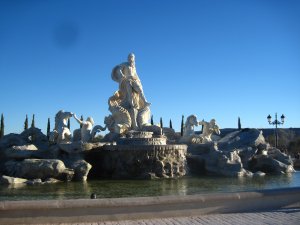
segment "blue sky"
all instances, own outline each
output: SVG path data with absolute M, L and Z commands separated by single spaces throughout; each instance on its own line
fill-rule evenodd
M 196 114 L 198 118 L 208 120 L 215 118 L 220 127 L 237 127 L 237 118 L 241 117 L 242 127 L 269 127 L 266 117 L 269 113 L 274 118 L 275 112 L 286 115 L 285 127 L 300 127 L 300 87 L 300 1 L 250 0 L 241 1 L 237 0 L 176 0 L 97 1 L 35 0 L 0 0 L 0 113 L 5 113 L 5 133 L 22 132 L 25 115 L 36 114 L 36 126 L 45 131 L 48 116 L 54 126 L 54 115 L 58 110 L 63 109 L 85 117 L 92 116 L 97 124 L 103 125 L 104 117 L 109 114 L 107 100 L 118 88 L 118 84 L 110 79 L 112 67 L 126 60 L 128 53 L 135 52 L 137 71 L 142 82 L 144 91 L 148 101 L 152 103 L 151 110 L 156 124 L 162 116 L 165 126 L 171 118 L 175 128 L 179 130 L 182 115 Z M 78 124 L 72 119 L 71 128 L 79 128 Z

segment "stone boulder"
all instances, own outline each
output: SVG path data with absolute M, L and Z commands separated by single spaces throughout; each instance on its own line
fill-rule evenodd
M 22 178 L 29 179 L 40 179 L 44 180 L 48 178 L 57 178 L 55 179 L 70 181 L 74 175 L 74 171 L 65 167 L 64 163 L 60 160 L 52 159 L 26 159 L 22 161 L 11 160 L 5 163 L 5 174 L 9 176 Z
M 22 146 L 27 144 L 27 143 L 19 134 L 15 134 L 11 133 L 11 134 L 6 135 L 1 138 L 0 141 L 0 152 L 10 147 L 15 146 Z
M 4 150 L 3 151 L 3 157 L 9 159 L 22 159 L 31 158 L 35 156 L 35 151 L 37 151 L 38 150 L 35 145 L 31 144 L 27 144 L 29 145 L 15 146 L 13 146 Z
M 256 148 L 260 145 L 262 144 L 266 144 L 262 131 L 260 131 L 257 129 L 249 129 L 247 128 L 240 131 L 236 131 L 228 134 L 217 142 L 218 144 L 218 148 L 223 150 L 221 151 L 231 151 L 234 149 L 242 149 L 252 147 L 252 148 Z
M 249 164 L 250 169 L 255 172 L 260 171 L 261 171 L 268 174 L 283 174 L 288 173 L 295 172 L 294 168 L 293 168 L 292 164 L 286 164 L 275 159 L 272 156 L 268 155 L 255 155 Z
M 49 144 L 48 137 L 44 134 L 41 131 L 41 129 L 35 128 L 31 128 L 27 129 L 20 134 L 20 138 L 21 136 L 23 140 L 27 142 L 25 143 L 31 143 L 35 145 L 38 149 L 42 150 L 46 150 L 49 148 Z
M 25 184 L 29 181 L 27 179 L 12 177 L 3 175 L 3 176 L 0 177 L 0 184 L 5 184 L 9 185 L 18 184 Z
M 86 181 L 87 179 L 88 174 L 91 168 L 92 168 L 91 164 L 87 163 L 85 160 L 81 159 L 76 159 L 78 160 L 67 160 L 64 162 L 67 167 L 74 170 L 75 174 L 74 175 L 74 180 L 79 181 Z
M 224 152 L 218 149 L 216 144 L 210 144 L 210 148 L 208 149 L 209 144 L 203 144 L 203 149 L 201 149 L 201 144 L 197 146 L 193 146 L 193 152 L 196 153 L 195 149 L 198 150 L 197 154 L 187 156 L 187 160 L 189 168 L 192 173 L 202 174 L 215 175 L 228 176 L 233 177 L 252 176 L 251 172 L 244 169 L 242 164 L 241 159 L 238 154 L 238 151 Z
M 214 143 L 189 145 L 188 150 L 189 154 L 187 160 L 190 171 L 205 174 L 214 174 L 226 176 L 252 176 L 254 172 L 261 171 L 267 173 L 284 173 L 293 172 L 292 160 L 286 155 L 282 153 L 277 148 L 271 148 L 269 144 L 265 142 L 262 132 L 256 129 L 242 129 L 244 130 L 231 132 L 217 142 Z
M 65 152 L 70 154 L 79 153 L 104 146 L 104 145 L 108 144 L 107 142 L 103 142 L 91 143 L 88 142 L 84 143 L 80 141 L 76 142 L 68 143 L 61 143 L 57 145 L 61 151 Z

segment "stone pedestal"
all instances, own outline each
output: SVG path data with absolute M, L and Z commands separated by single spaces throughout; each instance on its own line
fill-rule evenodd
M 94 166 L 90 172 L 90 177 L 105 178 L 141 179 L 164 178 L 173 178 L 180 177 L 186 174 L 186 161 L 187 145 L 166 145 L 166 137 L 162 136 L 152 136 L 152 132 L 131 132 L 124 138 L 120 138 L 116 145 L 106 145 L 102 147 L 94 149 L 86 153 L 86 160 Z

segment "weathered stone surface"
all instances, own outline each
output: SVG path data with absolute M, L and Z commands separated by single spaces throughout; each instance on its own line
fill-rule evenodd
M 28 180 L 26 183 L 26 184 L 31 185 L 43 184 L 43 183 L 41 179 L 35 179 L 31 180 Z
M 29 128 L 21 133 L 20 135 L 22 138 L 26 143 L 30 143 L 34 144 L 37 148 L 38 149 L 42 150 L 46 150 L 49 148 L 49 144 L 47 136 L 41 132 L 41 129 L 35 128 Z
M 71 160 L 65 161 L 65 163 L 68 168 L 73 169 L 75 173 L 74 176 L 74 180 L 79 181 L 86 181 L 87 179 L 88 174 L 91 168 L 92 168 L 91 164 L 87 163 L 85 160 L 79 159 L 77 160 Z
M 119 178 L 142 179 L 147 179 L 155 177 L 165 177 L 169 178 L 174 177 L 180 177 L 186 174 L 186 145 L 169 145 L 155 146 L 147 145 L 143 146 L 113 145 L 110 146 L 106 145 L 101 148 L 90 151 L 86 153 L 86 160 L 92 164 L 93 168 L 90 173 L 92 177 Z
M 64 163 L 62 161 L 53 159 L 26 159 L 22 161 L 9 161 L 5 163 L 5 174 L 11 176 L 15 177 L 19 177 L 27 179 L 41 179 L 43 180 L 49 178 L 56 178 L 62 180 L 72 180 L 74 175 L 74 171 L 65 167 Z
M 243 130 L 230 133 L 223 138 L 218 141 L 218 148 L 223 150 L 221 151 L 230 151 L 233 149 L 245 148 L 251 147 L 256 148 L 261 144 L 266 144 L 264 137 L 261 131 L 260 131 L 256 129 L 243 129 Z
M 44 180 L 43 184 L 52 184 L 60 182 L 61 182 L 63 181 L 53 178 L 48 178 Z
M 187 160 L 191 172 L 229 176 L 252 176 L 254 172 L 261 171 L 267 173 L 282 173 L 293 172 L 292 161 L 288 156 L 280 152 L 280 150 L 273 148 L 266 142 L 261 132 L 256 129 L 245 129 L 241 131 L 236 131 L 228 134 L 219 141 L 211 144 L 201 144 L 189 145 L 188 150 L 189 154 Z
M 22 159 L 31 158 L 35 155 L 35 151 L 37 151 L 37 149 L 35 145 L 31 144 L 27 145 L 17 146 L 13 146 L 4 150 L 3 151 L 3 157 L 10 159 Z
M 228 176 L 233 176 L 237 177 L 244 176 L 251 176 L 250 172 L 245 170 L 243 167 L 242 163 L 237 151 L 228 152 L 224 152 L 219 150 L 214 146 L 211 146 L 210 151 L 209 149 L 208 153 L 203 154 L 192 157 L 192 161 L 196 160 L 200 163 L 199 167 L 199 171 L 200 170 L 204 168 L 206 174 L 210 174 Z M 196 167 L 195 163 L 193 163 L 193 171 L 195 171 Z M 207 152 L 207 146 L 205 146 L 205 150 L 203 152 Z M 191 159 L 187 160 L 191 162 Z M 189 155 L 188 158 L 190 158 Z
M 84 143 L 80 141 L 77 142 L 63 143 L 58 144 L 57 146 L 58 146 L 60 150 L 70 154 L 83 152 L 84 151 L 88 151 L 92 149 L 98 148 L 109 143 L 104 142 L 92 143 Z
M 267 149 L 267 155 L 274 159 L 275 159 L 287 165 L 293 165 L 293 161 L 290 156 L 286 155 L 286 154 L 281 152 L 279 149 L 274 148 L 271 148 Z
M 3 175 L 3 176 L 0 177 L 0 184 L 7 184 L 9 185 L 14 184 L 18 184 L 27 183 L 28 181 L 27 179 L 12 177 Z
M 6 135 L 0 139 L 0 150 L 4 150 L 10 147 L 15 146 L 19 146 L 26 145 L 27 143 L 19 134 L 15 134 L 11 133 L 11 134 Z
M 249 167 L 252 171 L 257 172 L 255 171 L 260 171 L 271 174 L 281 174 L 293 172 L 295 171 L 292 165 L 290 164 L 284 164 L 284 163 L 277 160 L 268 155 L 256 155 L 258 156 L 254 156 L 250 163 Z
M 253 177 L 263 177 L 267 174 L 265 173 L 260 171 L 256 171 L 258 172 L 253 173 Z
M 121 138 L 117 141 L 117 145 L 151 145 L 166 145 L 167 139 L 164 137 L 159 137 L 155 138 Z

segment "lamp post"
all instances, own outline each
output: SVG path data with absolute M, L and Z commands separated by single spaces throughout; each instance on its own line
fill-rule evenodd
M 275 113 L 275 119 L 272 123 L 272 118 L 270 114 L 269 114 L 267 118 L 270 125 L 275 125 L 275 148 L 277 148 L 278 144 L 278 137 L 277 126 L 280 125 L 284 124 L 284 121 L 285 117 L 283 113 L 282 116 L 279 118 L 281 118 L 281 122 L 279 121 L 278 121 L 277 117 L 277 113 Z

